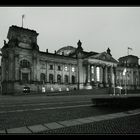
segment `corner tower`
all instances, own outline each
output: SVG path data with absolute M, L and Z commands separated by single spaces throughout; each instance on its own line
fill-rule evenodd
M 9 29 L 7 36 L 8 42 L 4 41 L 4 45 L 2 48 L 2 93 L 5 94 L 15 94 L 19 92 L 18 89 L 22 90 L 21 89 L 23 85 L 24 86 L 35 79 L 35 74 L 37 62 L 37 57 L 39 49 L 38 45 L 37 44 L 37 38 L 38 34 L 36 31 L 20 27 L 12 25 Z

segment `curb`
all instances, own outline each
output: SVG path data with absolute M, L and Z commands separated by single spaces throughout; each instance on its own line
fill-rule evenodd
M 122 112 L 110 114 L 97 116 L 93 116 L 89 117 L 76 119 L 61 121 L 48 123 L 35 125 L 29 126 L 25 126 L 16 128 L 6 129 L 0 130 L 0 134 L 26 134 L 39 133 L 51 130 L 62 128 L 73 126 L 87 124 L 89 123 L 102 121 L 107 120 L 118 118 L 129 116 L 140 114 L 140 109 L 137 109 L 133 110 Z

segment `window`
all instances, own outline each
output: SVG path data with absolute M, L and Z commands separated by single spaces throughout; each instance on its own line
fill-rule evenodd
M 100 80 L 100 68 L 98 67 L 96 67 L 97 79 L 98 83 Z
M 28 83 L 29 80 L 28 73 L 22 73 L 22 82 L 24 83 Z
M 91 66 L 91 72 L 93 75 L 94 71 L 94 66 Z
M 57 75 L 57 81 L 60 85 L 61 81 L 61 75 Z
M 68 84 L 68 75 L 65 75 L 65 83 Z
M 40 75 L 40 81 L 45 82 L 45 75 L 46 74 L 42 73 Z
M 25 68 L 29 68 L 30 66 L 30 62 L 29 61 L 24 59 L 25 60 L 21 60 L 20 63 L 20 67 Z
M 94 66 L 91 66 L 91 81 L 94 81 Z
M 66 65 L 64 69 L 66 71 L 68 71 L 68 67 Z
M 75 76 L 72 75 L 72 84 L 75 84 Z
M 50 65 L 50 70 L 53 70 L 53 65 Z
M 55 82 L 53 80 L 53 74 L 49 74 L 49 82 L 51 83 Z
M 75 72 L 75 67 L 72 67 L 72 72 Z
M 60 71 L 61 70 L 61 66 L 58 66 L 58 70 Z

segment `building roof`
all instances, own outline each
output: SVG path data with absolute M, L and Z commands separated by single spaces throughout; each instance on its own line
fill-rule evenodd
M 118 61 L 111 56 L 111 55 L 106 52 L 101 52 L 103 53 L 100 53 L 89 56 L 89 58 L 92 58 L 105 61 L 116 63 L 118 63 Z
M 65 53 L 64 54 L 64 55 L 68 55 L 67 56 L 74 52 L 75 52 L 76 48 L 72 46 L 66 46 L 64 47 L 63 47 L 59 49 L 58 49 L 56 53 L 59 54 Z
M 14 31 L 18 31 L 16 32 L 21 31 L 27 31 L 34 34 L 38 35 L 40 33 L 38 33 L 34 30 L 33 30 L 26 28 L 21 27 L 14 25 L 12 25 L 12 27 L 11 25 L 9 29 Z
M 42 54 L 51 56 L 61 58 L 66 58 L 69 59 L 67 58 L 74 59 L 76 58 L 68 56 L 55 53 L 46 52 L 40 51 L 39 52 L 39 53 L 43 53 Z
M 134 57 L 139 59 L 138 56 L 132 55 L 128 55 L 126 56 L 121 57 L 118 59 L 126 59 L 132 57 Z

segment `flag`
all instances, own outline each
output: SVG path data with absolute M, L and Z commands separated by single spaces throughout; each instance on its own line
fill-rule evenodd
M 23 13 L 22 18 L 25 18 L 25 15 Z
M 126 68 L 124 68 L 123 73 L 124 76 L 126 73 Z
M 128 47 L 129 50 L 132 50 L 132 48 Z

